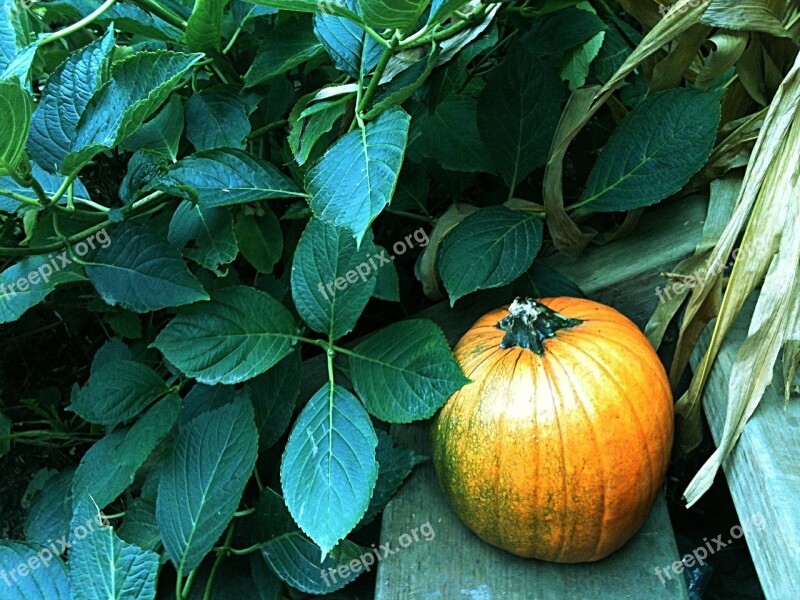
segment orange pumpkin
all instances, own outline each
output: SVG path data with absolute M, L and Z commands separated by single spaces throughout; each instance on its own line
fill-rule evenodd
M 434 422 L 432 432 L 434 464 L 446 497 L 462 521 L 484 541 L 521 556 L 566 563 L 598 561 L 623 546 L 643 524 L 662 486 L 669 460 L 673 435 L 673 402 L 665 370 L 647 339 L 631 321 L 612 308 L 588 300 L 562 297 L 538 300 L 518 299 L 510 306 L 487 313 L 461 338 L 454 353 L 471 382 L 451 397 Z

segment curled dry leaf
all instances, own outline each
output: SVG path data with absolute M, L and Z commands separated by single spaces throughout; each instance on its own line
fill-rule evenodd
M 444 237 L 466 217 L 478 210 L 475 206 L 464 203 L 454 203 L 439 219 L 430 236 L 430 240 L 421 257 L 419 270 L 425 296 L 433 300 L 442 300 L 445 296 L 436 265 L 437 254 Z

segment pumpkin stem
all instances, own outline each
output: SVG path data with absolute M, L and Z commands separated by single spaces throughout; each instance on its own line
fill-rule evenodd
M 544 305 L 530 298 L 524 298 L 517 297 L 509 308 L 510 314 L 497 323 L 497 327 L 506 333 L 501 343 L 501 348 L 505 349 L 517 346 L 531 350 L 541 356 L 544 351 L 543 343 L 545 339 L 553 338 L 559 330 L 573 327 L 580 324 L 581 320 L 566 317 L 556 312 Z

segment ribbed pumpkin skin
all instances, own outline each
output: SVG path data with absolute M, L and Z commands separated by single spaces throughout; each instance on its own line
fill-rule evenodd
M 455 348 L 455 356 L 472 382 L 453 395 L 435 420 L 432 431 L 434 465 L 448 500 L 461 520 L 484 541 L 521 556 L 566 563 L 600 561 L 626 543 L 643 524 L 663 483 L 669 460 L 673 434 L 673 402 L 665 370 L 647 339 L 631 321 L 610 307 L 578 298 L 553 298 L 538 301 L 564 316 L 584 321 L 580 325 L 558 331 L 555 338 L 546 339 L 542 356 L 522 347 L 500 348 L 504 333 L 495 325 L 510 313 L 507 307 L 487 313 L 465 334 Z

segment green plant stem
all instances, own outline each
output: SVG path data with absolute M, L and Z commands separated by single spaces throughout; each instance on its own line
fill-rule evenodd
M 248 135 L 246 139 L 251 140 L 256 139 L 274 130 L 287 125 L 289 123 L 288 119 L 283 119 L 266 125 L 257 129 Z
M 380 84 L 380 81 L 390 60 L 394 53 L 398 43 L 398 39 L 395 35 L 392 39 L 392 44 L 384 50 L 374 71 L 371 79 L 366 91 L 361 98 L 356 110 L 356 115 L 359 119 L 363 118 L 363 114 L 371 102 L 375 95 Z
M 240 549 L 234 548 L 227 546 L 215 547 L 213 551 L 220 552 L 228 552 L 234 555 L 239 556 L 247 555 L 258 551 L 268 545 L 268 542 L 263 542 L 246 548 Z
M 209 574 L 203 598 L 203 600 L 211 600 L 213 591 L 214 582 L 218 571 L 221 565 L 223 559 L 227 552 L 224 548 L 228 547 L 229 549 L 234 533 L 236 525 L 234 521 L 229 527 L 223 546 L 223 549 L 218 552 L 214 563 Z
M 24 204 L 40 207 L 42 206 L 39 201 L 5 189 L 0 188 L 0 195 L 5 196 L 9 198 Z
M 90 24 L 98 18 L 116 3 L 116 0 L 107 0 L 90 14 L 69 26 L 40 39 L 38 44 L 41 46 L 51 43 L 68 36 Z
M 117 223 L 107 219 L 102 222 L 53 244 L 35 247 L 20 247 L 16 248 L 0 247 L 0 256 L 23 256 L 40 255 L 61 250 L 67 246 L 81 241 L 109 226 Z M 170 198 L 161 198 L 166 195 L 162 192 L 157 192 L 136 202 L 122 211 L 125 216 L 131 218 L 145 214 L 149 210 L 160 209 Z M 154 206 L 157 200 L 159 205 Z
M 160 3 L 154 0 L 132 0 L 132 2 L 141 8 L 151 13 L 170 24 L 179 29 L 185 30 L 187 23 L 180 17 L 169 10 L 161 6 Z
M 398 50 L 405 50 L 416 47 L 429 44 L 433 41 L 443 41 L 451 38 L 474 25 L 478 21 L 486 16 L 488 7 L 487 5 L 482 5 L 473 12 L 466 16 L 467 18 L 449 27 L 442 29 L 434 29 L 424 35 L 418 37 L 418 34 L 411 36 L 398 45 Z
M 49 204 L 57 204 L 64 194 L 70 191 L 77 176 L 77 172 L 75 174 L 68 176 L 57 190 L 49 200 Z
M 239 518 L 248 516 L 254 514 L 256 509 L 254 508 L 248 508 L 250 509 L 245 509 L 234 513 L 234 518 Z
M 437 219 L 433 217 L 418 214 L 400 210 L 395 210 L 391 209 L 387 212 L 399 216 L 428 223 L 433 223 L 437 221 Z

